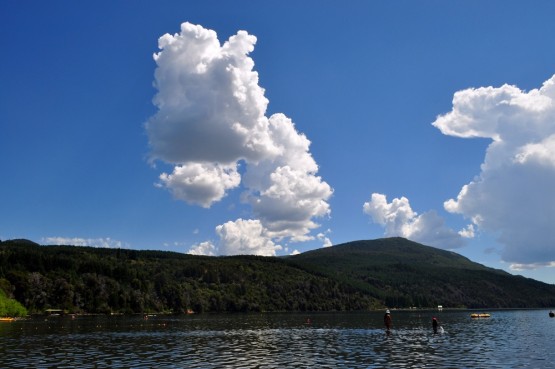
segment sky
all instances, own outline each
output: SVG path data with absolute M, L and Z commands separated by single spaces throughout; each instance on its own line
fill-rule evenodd
M 26 238 L 42 244 L 63 244 L 162 250 L 209 255 L 287 255 L 358 240 L 397 236 L 455 252 L 484 265 L 553 284 L 555 280 L 555 26 L 555 3 L 544 0 L 529 4 L 522 1 L 237 1 L 21 1 L 0 1 L 0 38 L 3 48 L 0 69 L 0 240 Z

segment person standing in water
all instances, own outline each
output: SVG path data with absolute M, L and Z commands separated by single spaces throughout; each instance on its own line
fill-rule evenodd
M 384 316 L 384 323 L 387 331 L 389 331 L 391 327 L 392 321 L 391 315 L 389 310 L 386 310 L 386 312 Z
M 437 333 L 438 329 L 438 325 L 439 325 L 437 320 L 436 317 L 434 317 L 432 318 L 432 322 L 433 332 L 436 333 Z

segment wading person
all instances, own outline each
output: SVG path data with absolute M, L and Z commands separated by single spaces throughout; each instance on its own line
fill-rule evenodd
M 438 329 L 438 322 L 435 316 L 434 318 L 433 316 L 432 321 L 432 325 L 434 334 L 435 333 L 437 333 Z
M 384 316 L 384 324 L 386 328 L 387 331 L 389 331 L 391 327 L 392 321 L 391 315 L 389 310 L 386 310 L 386 312 Z

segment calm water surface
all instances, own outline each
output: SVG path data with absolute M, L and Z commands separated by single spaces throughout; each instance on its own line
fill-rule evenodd
M 509 311 L 490 311 L 490 319 L 470 319 L 470 311 L 418 312 L 393 311 L 393 329 L 389 334 L 384 331 L 381 312 L 357 313 L 276 314 L 165 316 L 150 317 L 147 321 L 137 317 L 78 317 L 73 320 L 67 317 L 33 319 L 0 324 L 0 368 L 555 368 L 555 318 L 548 318 L 548 310 L 513 310 Z M 444 330 L 443 334 L 433 334 L 431 326 L 431 316 L 437 316 Z

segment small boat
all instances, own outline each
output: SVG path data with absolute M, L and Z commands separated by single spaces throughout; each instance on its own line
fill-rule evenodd
M 471 313 L 471 318 L 489 318 L 491 315 L 488 313 L 473 313 L 472 315 Z
M 11 322 L 15 320 L 15 318 L 11 317 L 0 317 L 0 321 L 3 322 Z
M 555 317 L 555 313 L 552 311 L 550 311 L 549 314 L 550 317 Z

